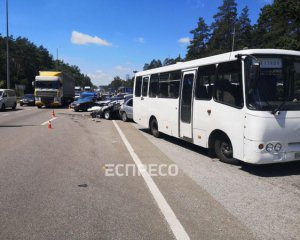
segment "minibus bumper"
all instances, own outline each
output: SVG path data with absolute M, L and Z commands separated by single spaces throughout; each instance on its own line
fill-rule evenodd
M 293 144 L 282 144 L 282 150 L 277 152 L 276 151 L 268 152 L 266 149 L 267 142 L 261 142 L 244 139 L 244 157 L 243 161 L 254 164 L 271 164 L 276 163 L 296 161 L 300 160 L 300 143 L 299 145 Z M 260 150 L 259 147 L 262 143 L 264 147 Z

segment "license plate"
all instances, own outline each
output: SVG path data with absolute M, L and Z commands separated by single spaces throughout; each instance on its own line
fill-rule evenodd
M 296 152 L 298 153 L 295 153 L 295 159 L 300 159 L 300 152 Z

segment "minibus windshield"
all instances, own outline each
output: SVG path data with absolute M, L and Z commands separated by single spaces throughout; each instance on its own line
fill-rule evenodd
M 251 64 L 245 63 L 246 94 L 247 107 L 252 110 L 271 111 L 274 113 L 280 110 L 300 110 L 300 57 L 281 55 L 255 55 L 259 62 L 259 73 L 254 76 L 251 73 Z

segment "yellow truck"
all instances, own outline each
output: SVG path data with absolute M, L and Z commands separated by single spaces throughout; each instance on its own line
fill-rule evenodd
M 43 106 L 50 107 L 55 107 L 66 106 L 74 100 L 75 93 L 74 88 L 75 82 L 73 78 L 66 74 L 62 72 L 48 71 L 40 71 L 38 76 L 35 77 L 35 81 L 34 83 L 35 89 L 34 93 L 35 97 L 35 104 L 39 109 Z

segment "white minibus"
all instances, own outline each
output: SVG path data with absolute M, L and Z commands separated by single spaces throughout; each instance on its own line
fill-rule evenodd
M 158 138 L 160 132 L 179 138 L 208 149 L 222 161 L 228 163 L 234 163 L 238 160 L 255 164 L 277 163 L 300 160 L 300 52 L 288 50 L 266 49 L 248 49 L 199 59 L 139 72 L 135 74 L 133 101 L 133 113 L 134 121 L 145 127 L 150 128 L 152 134 Z

